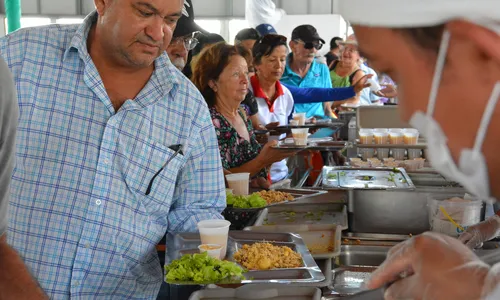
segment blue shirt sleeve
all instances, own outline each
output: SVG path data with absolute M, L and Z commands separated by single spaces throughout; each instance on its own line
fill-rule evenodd
M 315 103 L 320 102 L 339 101 L 345 100 L 355 96 L 354 87 L 338 88 L 302 88 L 289 85 L 281 83 L 290 90 L 294 99 L 294 103 L 297 104 Z

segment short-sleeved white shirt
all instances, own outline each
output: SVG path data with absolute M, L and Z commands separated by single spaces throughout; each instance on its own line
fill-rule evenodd
M 276 83 L 277 98 L 271 103 L 260 87 L 260 85 L 256 75 L 251 78 L 250 88 L 253 93 L 258 104 L 259 113 L 258 114 L 259 121 L 264 125 L 275 122 L 279 122 L 279 125 L 288 125 L 288 118 L 293 111 L 294 103 L 293 97 L 290 91 L 278 81 Z M 276 182 L 285 178 L 289 172 L 286 164 L 286 160 L 282 160 L 282 161 L 275 163 L 271 167 L 271 178 L 272 182 Z M 283 134 L 280 138 L 284 138 Z

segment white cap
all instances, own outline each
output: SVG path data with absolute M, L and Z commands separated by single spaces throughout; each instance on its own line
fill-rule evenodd
M 487 27 L 499 33 L 500 31 L 500 0 L 338 0 L 334 2 L 334 13 L 341 14 L 343 18 L 353 24 L 378 27 L 400 28 L 423 27 L 439 25 L 455 19 L 464 19 Z

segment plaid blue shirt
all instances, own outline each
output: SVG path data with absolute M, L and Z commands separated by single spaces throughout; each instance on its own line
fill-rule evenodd
M 20 254 L 48 295 L 55 299 L 122 299 L 155 299 L 163 278 L 155 246 L 167 231 L 195 231 L 197 222 L 204 219 L 222 218 L 220 213 L 225 206 L 224 183 L 217 140 L 206 103 L 194 86 L 172 65 L 165 53 L 155 61 L 155 71 L 147 84 L 135 99 L 126 101 L 119 111 L 115 112 L 99 74 L 87 50 L 86 43 L 89 30 L 96 17 L 92 13 L 81 26 L 62 26 L 58 25 L 20 30 L 0 40 L 0 51 L 10 68 L 17 86 L 20 110 L 17 144 L 17 160 L 13 176 L 8 241 Z M 154 175 L 174 153 L 169 145 L 184 144 L 184 155 L 177 155 L 156 178 L 150 194 L 145 195 L 149 183 Z

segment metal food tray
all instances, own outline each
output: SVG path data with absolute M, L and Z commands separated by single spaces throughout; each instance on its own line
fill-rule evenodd
M 309 250 L 314 259 L 327 259 L 335 257 L 339 255 L 341 251 L 341 233 L 342 229 L 339 225 L 332 224 L 328 225 L 285 225 L 251 226 L 244 229 L 244 230 L 256 232 L 276 232 L 295 233 L 299 234 Z
M 332 285 L 328 287 L 331 291 L 331 294 L 340 297 L 345 297 L 350 296 L 359 292 L 363 291 L 363 287 L 365 283 L 369 280 L 372 273 L 378 267 L 368 266 L 345 266 L 333 270 L 332 273 L 333 280 L 332 281 Z
M 326 203 L 324 204 L 290 204 L 282 206 L 269 207 L 268 210 L 263 212 L 255 222 L 254 226 L 273 225 L 307 225 L 311 224 L 322 225 L 329 225 L 334 224 L 339 225 L 342 230 L 348 229 L 347 214 L 347 208 L 345 204 L 337 203 Z
M 221 299 L 234 300 L 257 299 L 262 299 L 277 300 L 282 299 L 305 300 L 321 300 L 322 294 L 320 289 L 312 287 L 297 287 L 268 285 L 247 285 L 236 289 L 219 289 L 198 291 L 192 294 L 189 300 L 214 300 Z
M 299 129 L 303 129 L 307 128 L 311 129 L 332 128 L 338 128 L 344 126 L 345 124 L 344 122 L 336 121 L 331 120 L 333 121 L 329 122 L 308 123 L 304 125 L 282 125 L 275 128 L 277 130 L 284 130 Z
M 316 284 L 320 285 L 326 278 L 314 260 L 305 244 L 298 234 L 286 233 L 259 233 L 247 231 L 229 231 L 226 260 L 234 262 L 233 255 L 245 244 L 251 244 L 264 241 L 278 246 L 287 246 L 301 255 L 303 262 L 303 266 L 298 268 L 276 269 L 261 271 L 250 270 L 244 274 L 246 279 L 241 281 L 240 284 L 261 283 L 300 284 Z M 200 253 L 197 247 L 201 244 L 199 233 L 169 233 L 167 236 L 167 250 L 166 263 L 179 258 L 186 254 Z M 172 284 L 188 285 L 201 283 L 185 282 L 168 282 Z
M 411 179 L 404 169 L 405 168 L 362 168 L 340 167 L 334 167 L 324 166 L 322 172 L 322 188 L 349 189 L 378 189 L 387 190 L 416 189 Z

